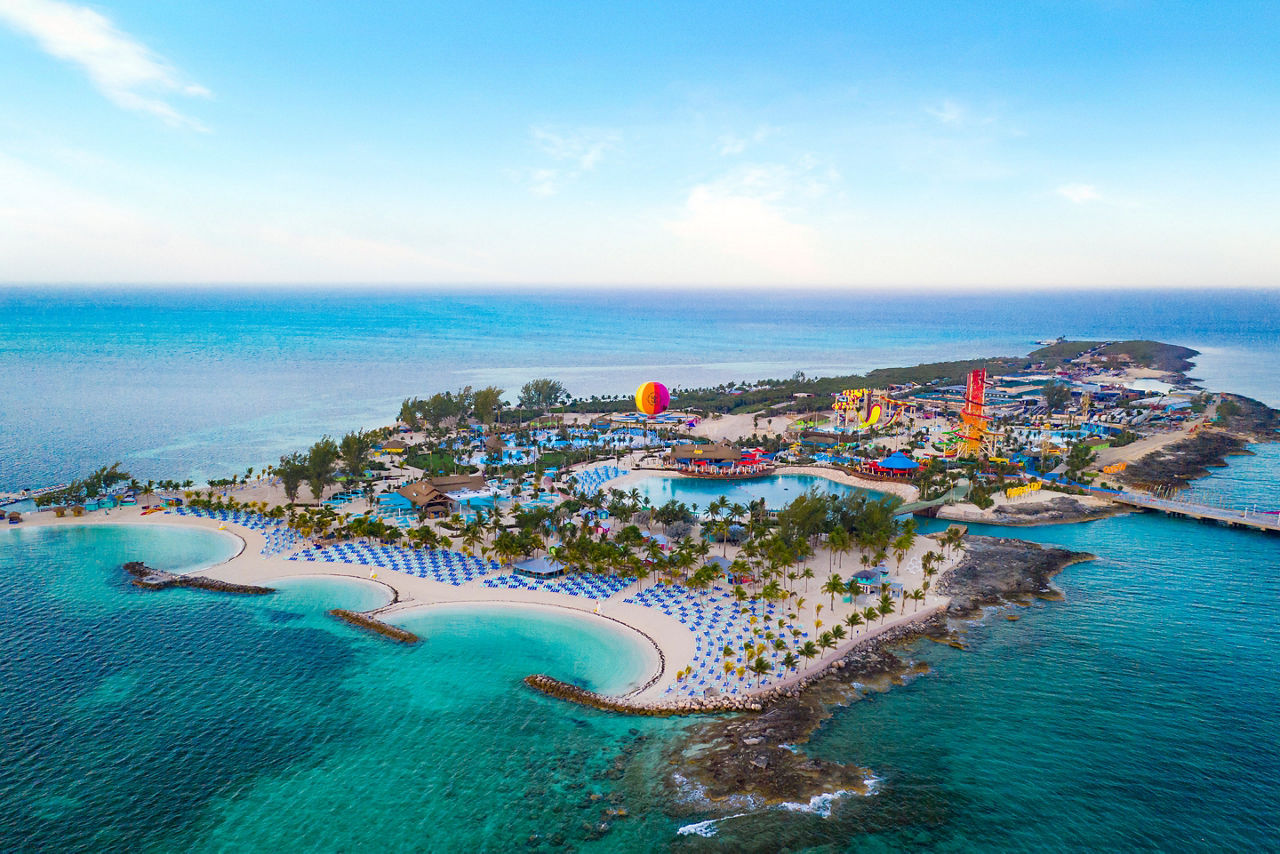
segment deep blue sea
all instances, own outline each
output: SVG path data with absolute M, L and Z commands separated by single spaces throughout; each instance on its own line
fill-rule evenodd
M 226 558 L 226 538 L 171 529 L 0 530 L 0 850 L 724 850 L 728 851 L 1275 850 L 1280 847 L 1280 580 L 1280 538 L 1137 514 L 1083 525 L 989 530 L 1096 553 L 1057 578 L 1065 599 L 1021 609 L 1015 623 L 996 613 L 967 627 L 966 651 L 922 641 L 908 652 L 930 669 L 907 684 L 836 710 L 802 750 L 870 768 L 879 780 L 875 795 L 836 800 L 829 814 L 764 809 L 711 825 L 709 838 L 677 832 L 713 815 L 684 807 L 659 785 L 667 771 L 662 752 L 688 723 L 624 718 L 563 705 L 525 690 L 519 677 L 539 670 L 611 690 L 637 677 L 640 653 L 623 637 L 565 617 L 499 609 L 439 611 L 401 618 L 428 639 L 408 650 L 351 630 L 323 615 L 328 607 L 372 607 L 382 590 L 356 582 L 292 580 L 275 596 L 247 599 L 180 590 L 149 594 L 126 585 L 118 565 L 131 558 L 178 569 Z M 385 421 L 400 398 L 466 382 L 516 386 L 531 375 L 558 375 L 577 393 L 623 393 L 650 376 L 676 385 L 1025 351 L 1044 336 L 1153 337 L 1205 349 L 1198 376 L 1279 405 L 1277 297 L 1253 294 L 934 298 L 665 295 L 643 298 L 304 294 L 31 294 L 0 293 L 0 486 L 41 482 L 116 457 L 144 476 L 208 475 L 264 461 L 321 433 Z M 1266 445 L 1193 486 L 1195 494 L 1238 505 L 1280 510 L 1280 445 Z
M 495 384 L 513 393 L 534 376 L 557 376 L 575 395 L 628 394 L 649 378 L 684 387 L 804 373 L 833 375 L 936 360 L 1027 353 L 1040 339 L 1150 337 L 1203 350 L 1197 373 L 1213 386 L 1228 386 L 1280 406 L 1274 378 L 1280 357 L 1280 292 L 1174 292 L 950 295 L 837 295 L 748 292 L 569 292 L 537 297 L 519 293 L 438 293 L 400 289 L 348 291 L 96 288 L 91 290 L 0 289 L 0 491 L 61 482 L 118 459 L 140 479 L 219 477 L 276 462 L 280 455 L 329 434 L 390 423 L 404 398 L 462 386 Z

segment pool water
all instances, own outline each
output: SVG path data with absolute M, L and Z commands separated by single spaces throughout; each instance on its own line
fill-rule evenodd
M 865 494 L 875 498 L 881 497 L 883 493 L 851 487 L 820 476 L 797 474 L 781 474 L 747 480 L 727 480 L 659 475 L 645 478 L 634 486 L 642 498 L 647 497 L 655 507 L 674 499 L 691 507 L 704 509 L 717 498 L 723 496 L 731 502 L 746 505 L 763 497 L 769 510 L 779 510 L 811 488 L 833 495 Z

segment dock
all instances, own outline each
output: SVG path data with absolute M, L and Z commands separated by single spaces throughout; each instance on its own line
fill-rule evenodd
M 1188 501 L 1174 500 L 1132 492 L 1108 493 L 1109 498 L 1118 503 L 1149 511 L 1160 512 L 1169 516 L 1216 522 L 1230 527 L 1247 528 L 1270 533 L 1280 533 L 1280 514 L 1216 506 Z

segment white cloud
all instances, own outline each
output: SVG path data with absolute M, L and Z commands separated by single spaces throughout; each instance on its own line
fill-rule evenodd
M 826 278 L 818 232 L 810 226 L 793 220 L 800 212 L 795 205 L 823 194 L 839 176 L 832 169 L 823 170 L 815 157 L 806 156 L 796 165 L 770 163 L 745 165 L 715 181 L 696 185 L 688 192 L 680 218 L 663 224 L 667 230 L 697 248 L 743 264 L 742 270 L 732 272 L 737 276 L 768 274 L 792 281 L 814 282 Z
M 790 221 L 778 207 L 761 198 L 734 194 L 710 185 L 698 185 L 689 192 L 681 218 L 664 224 L 668 231 L 700 247 L 790 281 L 801 282 L 823 278 L 822 266 L 818 261 L 817 235 L 810 227 Z
M 532 140 L 541 153 L 555 161 L 558 166 L 512 171 L 517 179 L 527 184 L 529 191 L 538 196 L 547 197 L 555 195 L 566 185 L 595 170 L 608 152 L 615 149 L 621 141 L 621 135 L 615 131 L 590 128 L 558 130 L 543 126 L 530 127 Z
M 1079 183 L 1070 183 L 1059 186 L 1055 191 L 1060 196 L 1076 204 L 1084 204 L 1102 200 L 1102 196 L 1094 185 Z
M 560 186 L 559 181 L 560 175 L 558 171 L 553 169 L 537 169 L 530 172 L 529 179 L 530 191 L 539 196 L 550 196 L 558 192 Z
M 958 125 L 964 123 L 969 114 L 968 110 L 962 105 L 954 100 L 946 99 L 939 105 L 925 108 L 927 112 L 943 124 L 952 125 Z
M 108 99 L 125 109 L 154 115 L 173 125 L 205 130 L 200 123 L 178 112 L 163 96 L 209 97 L 211 93 L 205 87 L 183 80 L 177 71 L 143 44 L 116 28 L 108 18 L 89 7 L 55 0 L 0 0 L 0 21 L 15 30 L 33 37 L 44 51 L 57 58 L 81 66 L 94 84 Z
M 575 165 L 577 169 L 584 172 L 594 170 L 607 152 L 616 148 L 620 140 L 620 135 L 614 131 L 587 128 L 565 131 L 558 131 L 545 127 L 532 127 L 531 131 L 535 144 L 546 154 L 556 160 L 569 161 Z
M 731 156 L 743 153 L 749 146 L 763 142 L 778 129 L 767 125 L 760 125 L 752 134 L 745 136 L 739 136 L 731 133 L 723 135 L 718 139 L 719 153 L 723 156 Z

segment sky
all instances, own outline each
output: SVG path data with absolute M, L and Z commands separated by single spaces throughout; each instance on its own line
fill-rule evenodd
M 1278 287 L 1280 273 L 1280 5 L 1273 2 L 928 2 L 552 3 L 310 2 L 0 0 L 0 283 L 252 283 L 893 288 Z

